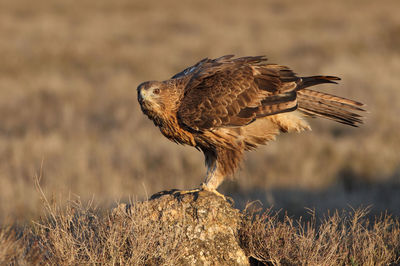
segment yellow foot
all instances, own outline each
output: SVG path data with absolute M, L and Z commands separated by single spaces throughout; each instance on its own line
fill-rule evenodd
M 227 201 L 227 198 L 222 194 L 215 189 L 211 189 L 207 187 L 203 182 L 200 186 L 201 191 L 202 190 L 211 192 L 217 195 L 218 196 L 222 197 L 225 200 L 223 201 Z

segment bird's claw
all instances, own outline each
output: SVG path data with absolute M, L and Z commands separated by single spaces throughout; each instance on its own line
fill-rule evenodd
M 211 192 L 220 197 L 225 201 L 228 201 L 227 197 L 226 197 L 215 189 L 210 188 L 208 187 L 203 183 L 202 183 L 199 188 L 194 189 L 190 190 L 177 190 L 172 193 L 172 194 L 177 195 L 182 195 L 194 193 L 197 193 L 201 191 L 206 191 Z
M 215 189 L 214 189 L 207 187 L 208 186 L 204 183 L 203 182 L 200 186 L 200 190 L 212 192 L 213 193 L 220 197 L 222 197 L 224 201 L 227 201 L 227 198 L 222 194 Z

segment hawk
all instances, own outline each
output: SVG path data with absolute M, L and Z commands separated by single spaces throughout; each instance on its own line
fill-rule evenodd
M 251 150 L 272 140 L 282 132 L 299 132 L 311 129 L 304 117 L 321 117 L 355 127 L 362 123 L 362 117 L 359 113 L 364 111 L 362 103 L 330 94 L 308 89 L 311 86 L 328 83 L 336 83 L 340 78 L 333 76 L 320 76 L 299 77 L 286 66 L 266 63 L 267 59 L 263 56 L 251 56 L 236 58 L 232 55 L 227 55 L 214 59 L 205 58 L 165 81 L 149 81 L 141 83 L 137 88 L 138 98 L 142 111 L 151 119 L 165 137 L 177 143 L 193 146 L 204 153 L 207 170 L 206 178 L 199 188 L 219 194 L 216 189 L 226 178 L 232 176 L 239 166 L 245 151 Z

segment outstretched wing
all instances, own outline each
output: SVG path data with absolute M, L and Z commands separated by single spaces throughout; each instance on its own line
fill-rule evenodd
M 291 111 L 297 109 L 296 89 L 297 83 L 300 79 L 289 69 L 283 66 L 270 64 L 265 64 L 266 58 L 261 56 L 232 59 L 232 55 L 221 57 L 213 60 L 204 59 L 195 65 L 186 69 L 174 76 L 175 78 L 190 74 L 191 78 L 185 89 L 185 93 L 177 113 L 179 122 L 189 128 L 200 131 L 206 129 L 222 127 L 242 126 L 250 123 L 260 117 Z

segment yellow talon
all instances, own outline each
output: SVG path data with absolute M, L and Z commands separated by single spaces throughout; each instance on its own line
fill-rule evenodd
M 198 193 L 201 191 L 206 191 L 211 192 L 220 197 L 223 198 L 224 201 L 232 201 L 232 199 L 228 197 L 228 198 L 219 192 L 215 189 L 211 189 L 208 187 L 203 183 L 202 183 L 199 188 L 194 189 L 190 190 L 178 190 L 172 191 L 172 193 L 171 194 L 179 196 L 180 195 L 182 195 L 194 193 Z
M 208 191 L 213 193 L 217 195 L 218 196 L 222 197 L 225 200 L 223 201 L 227 201 L 227 198 L 222 194 L 215 189 L 211 189 L 206 186 L 205 183 L 202 183 L 200 186 L 200 190 Z

